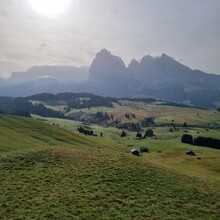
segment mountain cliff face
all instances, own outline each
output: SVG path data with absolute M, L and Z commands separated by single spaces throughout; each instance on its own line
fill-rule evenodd
M 102 49 L 96 56 L 91 65 L 89 71 L 88 87 L 90 92 L 101 94 L 105 96 L 123 97 L 131 95 L 130 94 L 130 82 L 131 84 L 129 77 L 128 78 L 126 67 L 123 61 L 120 57 L 112 55 L 110 52 L 105 49 Z
M 120 57 L 113 55 L 106 49 L 102 49 L 95 57 L 89 69 L 85 67 L 78 68 L 74 67 L 54 67 L 48 66 L 34 67 L 25 72 L 13 73 L 10 79 L 0 81 L 0 94 L 6 96 L 26 96 L 44 92 L 58 93 L 59 92 L 89 92 L 103 96 L 118 97 L 150 97 L 162 99 L 168 101 L 185 102 L 200 107 L 215 107 L 214 103 L 220 100 L 220 75 L 208 74 L 198 70 L 193 70 L 188 67 L 183 65 L 167 55 L 163 54 L 159 57 L 145 56 L 139 61 L 133 59 L 127 68 Z
M 177 61 L 165 54 L 155 58 L 148 55 L 143 57 L 140 62 L 134 59 L 131 62 L 126 68 L 121 58 L 111 55 L 111 53 L 106 50 L 102 50 L 97 55 L 90 68 L 89 84 L 93 82 L 94 86 L 90 91 L 102 95 L 106 95 L 106 90 L 108 96 L 124 97 L 122 96 L 137 97 L 151 97 L 163 99 L 169 101 L 186 102 L 201 107 L 214 107 L 213 103 L 218 100 L 220 100 L 220 75 L 208 74 L 198 70 L 193 70 Z M 101 84 L 97 84 L 98 80 Z M 94 88 L 100 88 L 100 90 Z
M 209 85 L 215 86 L 217 85 L 215 79 L 220 80 L 220 77 L 212 74 L 207 74 L 197 70 L 192 70 L 189 68 L 176 61 L 172 58 L 166 55 L 167 54 L 162 54 L 161 57 L 154 58 L 150 56 L 143 57 L 140 63 L 136 63 L 134 68 L 133 61 L 128 67 L 128 72 L 134 77 L 138 78 L 141 83 L 150 86 L 157 84 L 172 83 L 178 84 L 178 83 L 182 84 L 186 84 L 197 85 L 195 84 L 206 86 L 211 86 Z
M 144 56 L 140 62 L 132 60 L 127 69 L 129 75 L 130 75 L 138 81 L 138 90 L 134 91 L 134 96 L 150 96 L 163 99 L 170 101 L 186 102 L 195 105 L 205 107 L 213 107 L 213 102 L 220 99 L 220 76 L 212 74 L 207 74 L 201 71 L 191 69 L 181 64 L 165 54 L 162 54 L 161 57 L 154 58 L 150 56 Z
M 111 82 L 113 80 L 122 80 L 125 76 L 126 78 L 126 68 L 124 63 L 122 59 L 119 57 L 113 55 L 108 51 L 106 49 L 102 49 L 96 56 L 91 65 L 89 71 L 89 80 L 94 81 L 109 81 Z

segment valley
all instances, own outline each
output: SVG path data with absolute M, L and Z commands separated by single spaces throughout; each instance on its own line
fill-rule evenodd
M 219 139 L 219 131 L 220 112 L 213 110 L 207 110 L 186 106 L 182 107 L 160 101 L 150 100 L 112 100 L 112 105 L 105 101 L 107 106 L 68 109 L 64 101 L 38 100 L 32 98 L 31 103 L 40 104 L 64 114 L 65 118 L 45 117 L 34 114 L 29 118 L 4 114 L 0 114 L 0 174 L 2 178 L 0 185 L 0 207 L 1 219 L 122 219 L 161 219 L 161 215 L 166 219 L 218 219 L 220 215 L 219 211 L 220 181 L 220 150 L 181 143 L 182 134 L 191 134 L 194 138 L 201 136 Z M 149 153 L 143 153 L 138 157 L 131 155 L 131 149 L 143 147 L 149 148 Z M 153 131 L 153 136 L 139 139 L 136 138 L 137 132 L 143 134 L 149 129 Z M 94 131 L 92 136 L 79 133 L 79 127 Z M 185 150 L 189 148 L 195 152 L 196 156 L 185 155 Z M 126 131 L 126 137 L 121 137 L 122 130 Z M 133 124 L 141 126 L 130 126 Z M 97 121 L 97 111 L 99 116 Z M 83 98 L 88 100 L 92 98 Z

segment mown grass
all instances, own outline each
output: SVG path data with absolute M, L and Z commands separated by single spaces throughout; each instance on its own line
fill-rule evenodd
M 86 219 L 180 219 L 219 219 L 220 215 L 220 203 L 219 199 L 220 193 L 211 185 L 205 182 L 158 167 L 146 162 L 139 158 L 133 157 L 129 153 L 122 149 L 104 148 L 100 146 L 94 147 L 53 148 L 1 157 L 0 162 L 0 173 L 1 177 L 0 186 L 0 215 L 2 220 L 15 219 Z

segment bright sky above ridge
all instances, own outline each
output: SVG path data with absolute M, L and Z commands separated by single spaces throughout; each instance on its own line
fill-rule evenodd
M 139 59 L 147 54 L 151 55 L 155 55 L 163 52 L 173 57 L 182 63 L 194 69 L 199 69 L 209 73 L 213 73 L 220 74 L 220 64 L 219 60 L 220 48 L 220 0 L 214 0 L 103 0 L 70 0 L 66 6 L 62 4 L 62 11 L 53 13 L 44 10 L 44 12 L 37 10 L 36 6 L 30 5 L 30 0 L 1 0 L 0 9 L 0 77 L 8 77 L 12 71 L 16 71 L 25 70 L 34 65 L 75 65 L 90 64 L 96 53 L 102 48 L 106 48 L 114 54 L 119 56 L 128 64 L 132 58 Z

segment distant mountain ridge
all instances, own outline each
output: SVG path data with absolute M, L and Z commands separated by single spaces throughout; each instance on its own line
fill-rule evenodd
M 73 67 L 75 66 L 35 66 L 33 67 L 32 67 L 26 71 L 22 72 L 12 72 L 11 76 L 9 80 L 16 83 L 17 82 L 25 82 L 39 79 L 44 78 L 51 78 L 61 82 L 69 81 L 74 82 L 78 82 L 87 80 L 89 73 L 89 67 L 87 66 Z
M 198 107 L 215 108 L 215 103 L 220 101 L 220 75 L 208 74 L 198 70 L 193 70 L 163 53 L 160 57 L 145 56 L 139 61 L 133 59 L 126 68 L 123 60 L 119 57 L 112 54 L 107 49 L 103 49 L 97 53 L 90 67 L 56 67 L 50 66 L 34 67 L 25 72 L 13 73 L 10 79 L 6 80 L 0 82 L 0 94 L 7 96 L 26 96 L 44 92 L 54 93 L 67 92 L 88 92 L 103 96 L 116 97 L 128 97 L 147 98 L 149 97 L 162 99 L 166 101 L 186 103 L 194 105 Z
M 103 91 L 110 96 L 119 97 L 138 97 L 142 98 L 147 97 L 160 98 L 167 101 L 183 102 L 201 107 L 214 107 L 214 101 L 220 101 L 220 75 L 208 74 L 198 70 L 193 70 L 188 67 L 183 65 L 164 53 L 159 57 L 153 57 L 148 55 L 143 57 L 140 62 L 134 59 L 131 62 L 126 68 L 121 58 L 115 56 L 106 50 L 101 50 L 93 61 L 90 70 L 89 84 L 93 84 L 93 88 L 89 91 L 103 96 Z M 102 88 L 101 92 L 96 89 L 100 87 L 98 82 L 102 82 Z M 122 92 L 117 92 L 119 87 Z M 95 86 L 93 82 L 97 82 Z

